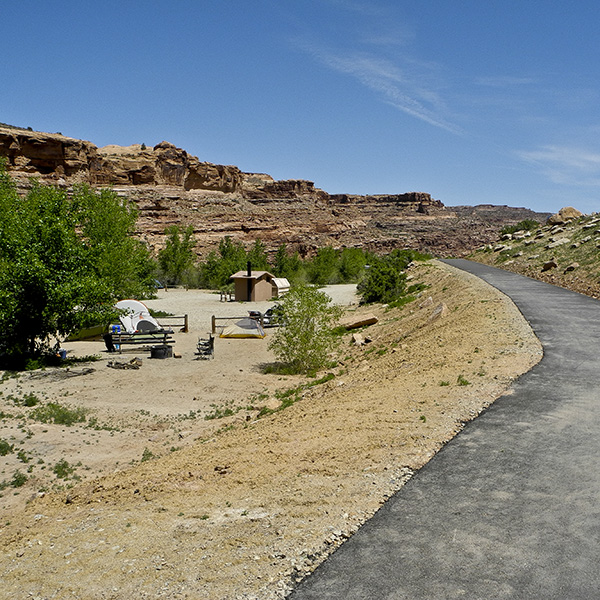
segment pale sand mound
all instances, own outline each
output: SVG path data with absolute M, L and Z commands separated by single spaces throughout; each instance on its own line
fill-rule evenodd
M 519 312 L 507 298 L 480 280 L 438 263 L 413 269 L 414 278 L 432 286 L 404 310 L 367 307 L 379 317 L 379 323 L 362 332 L 374 341 L 363 348 L 351 347 L 349 333 L 345 338 L 341 364 L 332 380 L 301 392 L 301 399 L 284 410 L 256 420 L 256 411 L 241 412 L 219 423 L 235 427 L 200 443 L 60 493 L 40 497 L 12 517 L 0 533 L 3 550 L 0 571 L 4 595 L 64 598 L 279 598 L 365 520 L 451 437 L 510 386 L 511 381 L 541 359 L 541 346 Z M 229 376 L 209 383 L 220 390 L 241 377 L 233 352 L 225 365 L 218 354 L 208 373 L 229 368 Z M 119 379 L 119 394 L 135 397 L 139 379 Z M 300 379 L 264 376 L 249 368 L 254 377 L 270 377 L 274 387 L 296 385 Z M 193 394 L 182 375 L 177 381 L 179 394 Z M 265 395 L 253 403 L 277 405 L 275 397 Z M 441 301 L 448 307 L 438 319 L 430 319 Z M 257 363 L 265 359 L 258 351 L 253 357 Z

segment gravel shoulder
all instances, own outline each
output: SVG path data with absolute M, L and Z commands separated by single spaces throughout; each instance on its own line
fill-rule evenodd
M 363 348 L 350 345 L 350 334 L 344 336 L 340 364 L 322 381 L 262 374 L 261 365 L 272 360 L 265 340 L 217 340 L 215 360 L 193 361 L 194 340 L 207 332 L 206 307 L 197 292 L 166 292 L 152 306 L 190 315 L 191 333 L 177 335 L 176 347 L 182 358 L 155 362 L 143 357 L 143 367 L 133 372 L 106 368 L 106 354 L 90 374 L 54 380 L 50 372 L 44 381 L 30 377 L 5 380 L 1 386 L 3 402 L 10 394 L 44 393 L 48 399 L 64 398 L 93 412 L 98 420 L 116 427 L 98 430 L 42 427 L 27 440 L 32 443 L 53 434 L 52 441 L 28 451 L 50 464 L 59 456 L 82 461 L 82 481 L 53 482 L 46 493 L 3 491 L 0 572 L 6 594 L 59 598 L 281 598 L 371 515 L 470 420 L 509 388 L 512 381 L 542 359 L 541 346 L 517 309 L 504 295 L 473 276 L 436 261 L 410 270 L 412 278 L 430 285 L 416 301 L 401 309 L 348 306 L 347 312 L 374 312 L 380 321 L 363 332 L 373 340 Z M 208 312 L 233 309 L 213 296 Z M 278 412 L 286 389 L 296 402 Z M 90 353 L 84 344 L 70 348 L 73 352 Z M 19 436 L 16 420 L 3 420 Z M 230 416 L 205 419 L 228 408 Z M 338 302 L 352 302 L 345 289 Z M 145 448 L 153 458 L 141 461 Z

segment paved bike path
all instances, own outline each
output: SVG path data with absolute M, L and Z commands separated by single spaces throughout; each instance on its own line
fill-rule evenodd
M 514 383 L 511 389 L 454 438 L 364 525 L 291 594 L 290 599 L 398 600 L 403 599 L 534 599 L 587 600 L 600 597 L 600 301 L 511 273 L 464 260 L 448 260 L 450 264 L 475 274 L 510 296 L 531 325 L 544 347 L 544 359 Z

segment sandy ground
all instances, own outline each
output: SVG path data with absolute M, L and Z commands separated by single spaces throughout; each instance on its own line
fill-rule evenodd
M 3 457 L 3 478 L 8 483 L 16 470 L 30 478 L 20 488 L 8 484 L 3 491 L 0 574 L 5 595 L 47 598 L 281 598 L 358 527 L 448 440 L 541 358 L 541 346 L 516 308 L 507 298 L 480 280 L 445 265 L 434 263 L 411 269 L 411 276 L 431 286 L 413 303 L 402 309 L 348 307 L 349 312 L 376 312 L 379 322 L 361 333 L 373 341 L 362 348 L 352 346 L 349 334 L 343 338 L 339 364 L 326 382 L 263 374 L 260 366 L 273 360 L 265 340 L 217 340 L 214 361 L 194 360 L 195 339 L 208 333 L 211 315 L 242 316 L 250 306 L 219 302 L 219 296 L 191 291 L 168 291 L 148 305 L 190 317 L 190 333 L 176 333 L 176 347 L 182 359 L 152 360 L 143 352 L 140 370 L 114 370 L 105 365 L 114 357 L 103 351 L 100 361 L 72 369 L 70 374 L 92 367 L 94 371 L 72 377 L 54 369 L 2 381 L 0 437 L 14 445 L 14 451 Z M 68 427 L 34 421 L 31 408 L 18 403 L 29 393 L 48 401 L 87 409 L 86 421 Z M 98 353 L 98 343 L 73 342 L 67 346 L 72 354 Z M 284 389 L 296 402 L 284 409 L 258 418 L 262 407 L 276 409 L 281 403 Z M 72 474 L 60 478 L 54 467 L 62 459 L 75 468 Z M 340 303 L 352 302 L 347 288 L 335 290 Z M 122 354 L 124 362 L 136 354 Z

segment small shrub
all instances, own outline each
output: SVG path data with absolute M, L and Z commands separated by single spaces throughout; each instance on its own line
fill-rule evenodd
M 76 423 L 86 421 L 86 410 L 80 407 L 76 408 L 71 408 L 52 402 L 36 408 L 30 414 L 31 418 L 43 423 L 54 423 L 54 424 L 70 426 Z
M 40 403 L 40 399 L 36 395 L 32 393 L 27 393 L 22 398 L 16 397 L 11 395 L 9 398 L 17 405 L 20 406 L 32 407 Z
M 150 460 L 154 458 L 154 454 L 146 447 L 143 452 L 141 459 L 141 462 L 144 462 Z
M 0 456 L 5 456 L 14 451 L 14 446 L 8 443 L 9 442 L 3 439 L 0 439 Z
M 31 458 L 31 457 L 27 455 L 25 451 L 21 450 L 17 453 L 17 457 L 21 462 L 26 463 L 30 462 Z
M 13 477 L 11 481 L 10 480 L 10 485 L 14 488 L 22 487 L 26 482 L 28 479 L 27 475 L 22 473 L 18 470 L 13 474 Z
M 457 384 L 461 386 L 465 386 L 470 385 L 470 382 L 461 374 L 460 374 L 457 379 Z
M 205 414 L 204 420 L 210 420 L 223 418 L 234 415 L 235 411 L 228 407 L 222 408 L 214 406 L 214 410 L 206 415 Z
M 442 380 L 443 381 L 440 381 L 439 385 L 442 386 L 449 386 L 450 384 L 450 382 Z
M 73 475 L 75 471 L 76 467 L 68 463 L 65 459 L 60 459 L 52 468 L 52 470 L 58 478 L 63 479 L 67 479 Z

